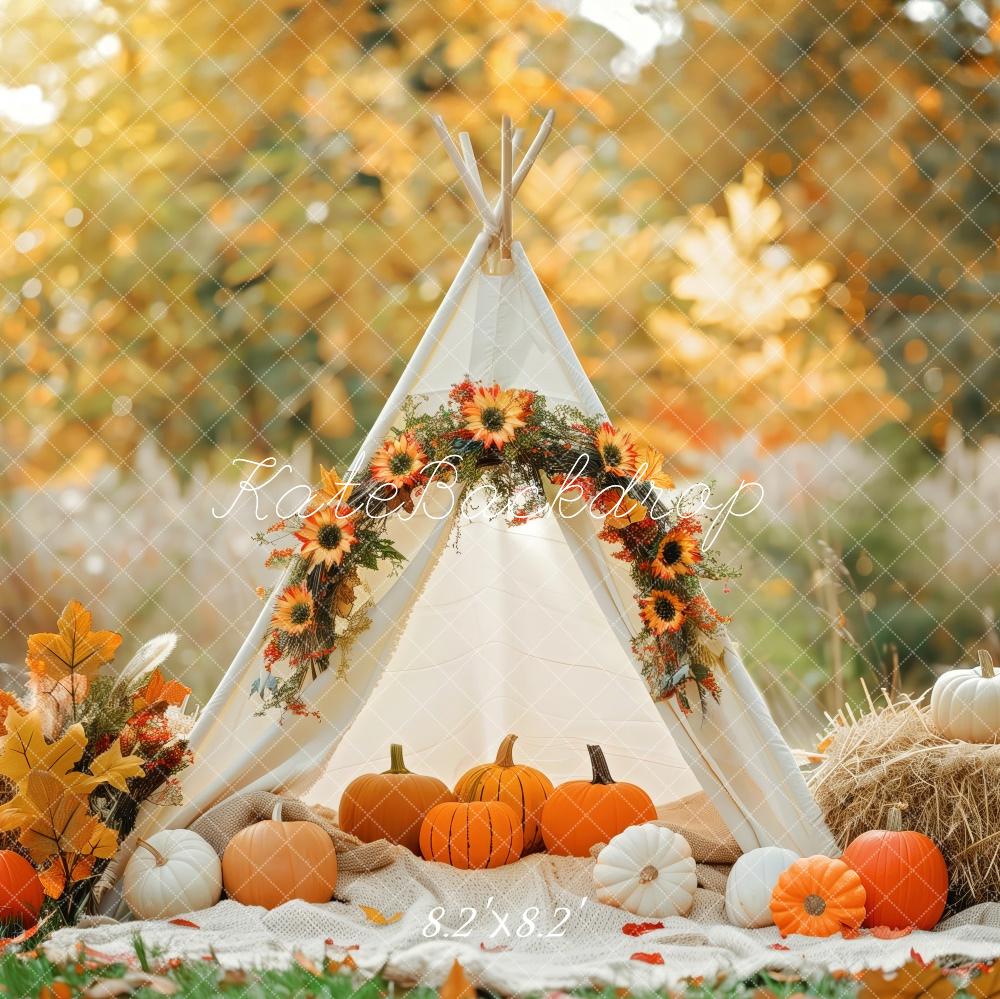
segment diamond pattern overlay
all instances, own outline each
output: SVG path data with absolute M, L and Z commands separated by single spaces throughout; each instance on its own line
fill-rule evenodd
M 714 478 L 718 503 L 747 479 L 763 486 L 763 502 L 746 517 L 730 516 L 716 544 L 745 575 L 713 601 L 733 617 L 732 635 L 788 741 L 810 749 L 824 718 L 870 686 L 891 686 L 894 646 L 903 687 L 918 691 L 981 644 L 1000 658 L 995 630 L 998 496 L 995 163 L 995 14 L 978 2 L 627 4 L 334 4 L 168 0 L 147 4 L 23 0 L 4 9 L 0 91 L 2 410 L 0 650 L 13 688 L 27 634 L 47 630 L 68 598 L 79 597 L 132 648 L 161 630 L 180 633 L 170 670 L 206 702 L 261 610 L 254 588 L 276 584 L 252 542 L 287 488 L 314 480 L 319 460 L 342 469 L 383 406 L 471 243 L 479 222 L 425 114 L 431 109 L 471 135 L 488 193 L 500 158 L 495 123 L 504 111 L 531 136 L 541 110 L 556 109 L 555 131 L 515 202 L 515 231 L 612 418 L 666 453 L 675 479 Z M 511 689 L 500 662 L 473 699 L 460 689 L 406 689 L 412 716 L 473 719 Z M 577 705 L 568 688 L 539 672 L 530 701 L 571 704 L 575 743 L 615 736 L 605 697 Z M 491 706 L 499 730 L 467 740 L 445 780 L 489 756 L 519 716 Z M 376 739 L 377 713 L 366 746 L 355 732 L 353 766 L 383 756 L 393 732 Z M 270 487 L 237 497 L 237 479 L 273 456 Z M 440 614 L 441 641 L 462 643 L 462 622 Z

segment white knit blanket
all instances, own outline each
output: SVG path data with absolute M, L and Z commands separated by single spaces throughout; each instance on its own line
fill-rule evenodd
M 896 940 L 879 940 L 866 933 L 855 939 L 790 937 L 782 941 L 776 928 L 748 931 L 727 924 L 720 892 L 699 888 L 691 915 L 666 920 L 664 928 L 636 937 L 623 933 L 623 925 L 643 920 L 594 901 L 591 888 L 592 861 L 536 855 L 493 871 L 467 872 L 421 861 L 402 849 L 393 865 L 373 873 L 342 875 L 335 901 L 321 906 L 295 902 L 271 911 L 224 901 L 209 910 L 186 915 L 198 928 L 160 922 L 118 923 L 56 931 L 44 946 L 48 957 L 57 960 L 74 957 L 81 942 L 110 959 L 134 959 L 133 936 L 141 933 L 148 950 L 163 957 L 200 958 L 212 952 L 225 967 L 285 966 L 297 952 L 315 962 L 350 955 L 365 975 L 381 974 L 401 984 L 439 986 L 457 958 L 475 985 L 505 994 L 591 985 L 639 988 L 664 987 L 693 976 L 745 978 L 766 967 L 786 971 L 892 969 L 906 963 L 913 949 L 924 958 L 991 960 L 1000 957 L 1000 904 L 982 904 L 948 919 L 932 932 L 915 932 Z M 360 907 L 369 905 L 387 917 L 402 913 L 397 920 L 379 926 Z M 638 952 L 662 955 L 663 964 L 649 964 L 631 957 Z M 719 887 L 719 873 L 705 868 L 702 881 Z

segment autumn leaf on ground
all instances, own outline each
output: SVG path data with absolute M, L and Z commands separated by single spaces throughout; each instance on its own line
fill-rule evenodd
M 196 929 L 201 929 L 198 923 L 182 918 L 173 918 L 167 921 L 171 925 Z
M 343 958 L 338 959 L 328 958 L 325 963 L 325 969 L 328 974 L 338 973 L 344 971 L 356 971 L 358 966 L 354 959 L 350 954 L 346 954 Z
M 25 942 L 35 936 L 50 918 L 48 916 L 43 919 L 14 937 L 4 938 L 0 939 L 0 953 L 8 947 Z
M 627 936 L 637 937 L 656 930 L 664 928 L 665 924 L 661 921 L 656 922 L 626 923 L 622 928 L 622 932 Z
M 476 999 L 476 991 L 460 962 L 455 960 L 446 978 L 438 990 L 439 999 Z
M 96 787 L 102 783 L 107 783 L 124 792 L 128 790 L 126 781 L 130 778 L 144 776 L 141 758 L 134 755 L 122 756 L 120 740 L 116 740 L 109 749 L 94 759 L 91 765 L 92 786 Z
M 663 965 L 665 962 L 662 954 L 654 952 L 636 952 L 630 955 L 630 960 L 636 961 L 653 965 Z
M 368 921 L 375 925 L 381 926 L 390 925 L 399 921 L 402 917 L 403 913 L 399 912 L 387 917 L 379 910 L 371 906 L 360 905 L 361 909 Z
M 871 932 L 871 936 L 877 939 L 887 940 L 898 939 L 902 938 L 912 933 L 912 927 L 898 929 L 885 926 L 877 926 L 872 928 Z
M 940 967 L 934 965 L 922 966 L 912 961 L 893 972 L 885 972 L 874 969 L 866 971 L 860 976 L 858 992 L 859 999 L 918 999 L 923 996 L 927 996 L 931 999 L 953 999 L 957 990 L 956 985 L 948 978 Z
M 28 659 L 44 667 L 45 675 L 56 680 L 80 674 L 92 679 L 101 666 L 111 661 L 121 642 L 121 635 L 110 631 L 91 631 L 92 615 L 77 601 L 71 601 L 64 610 L 58 621 L 58 633 L 38 633 L 28 636 Z
M 175 680 L 167 680 L 158 668 L 152 671 L 145 686 L 133 697 L 133 711 L 138 712 L 159 702 L 169 705 L 179 706 L 191 692 L 191 688 Z
M 317 977 L 322 975 L 321 969 L 310 959 L 299 951 L 293 952 L 293 959 L 298 966 L 309 973 Z

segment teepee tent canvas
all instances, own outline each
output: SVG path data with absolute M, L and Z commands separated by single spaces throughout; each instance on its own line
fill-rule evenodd
M 516 528 L 498 520 L 474 519 L 455 531 L 455 516 L 443 516 L 430 499 L 411 515 L 394 517 L 387 531 L 406 559 L 399 572 L 368 572 L 363 580 L 371 595 L 370 625 L 352 641 L 346 671 L 331 667 L 309 683 L 304 696 L 315 716 L 259 714 L 251 687 L 265 675 L 262 647 L 281 585 L 276 588 L 190 736 L 197 763 L 183 780 L 184 805 L 144 813 L 139 832 L 161 825 L 185 825 L 229 795 L 248 790 L 282 791 L 334 809 L 347 782 L 360 773 L 386 769 L 389 742 L 404 743 L 410 768 L 452 780 L 469 766 L 491 758 L 504 734 L 517 732 L 519 758 L 541 768 L 556 782 L 585 775 L 587 742 L 603 745 L 615 777 L 640 784 L 663 805 L 703 788 L 743 850 L 774 843 L 805 854 L 834 851 L 834 843 L 768 710 L 727 637 L 720 700 L 685 715 L 674 699 L 652 701 L 629 645 L 640 624 L 628 572 L 598 537 L 593 518 L 554 512 Z M 496 206 L 487 202 L 466 136 L 460 153 L 438 121 L 439 130 L 485 224 L 354 463 L 356 475 L 398 421 L 407 399 L 430 413 L 447 400 L 450 388 L 464 379 L 529 389 L 593 415 L 605 413 L 520 245 L 510 239 L 511 199 L 548 134 L 550 115 L 514 173 L 511 162 L 516 146 L 506 121 L 501 199 Z

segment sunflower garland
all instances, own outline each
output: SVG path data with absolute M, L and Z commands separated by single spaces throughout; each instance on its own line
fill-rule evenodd
M 514 526 L 546 513 L 542 476 L 591 508 L 599 518 L 599 538 L 617 547 L 614 556 L 629 565 L 641 626 L 631 645 L 654 699 L 676 698 L 683 711 L 691 710 L 690 695 L 693 690 L 704 709 L 708 698 L 718 699 L 721 693 L 709 658 L 697 653 L 706 639 L 717 638 L 723 620 L 702 593 L 701 580 L 724 578 L 733 574 L 700 546 L 701 523 L 668 506 L 658 490 L 674 485 L 662 468 L 663 456 L 603 419 L 591 418 L 569 406 L 551 407 L 539 393 L 464 380 L 452 388 L 448 401 L 432 413 L 420 413 L 415 398 L 404 403 L 401 427 L 394 429 L 352 483 L 343 483 L 335 471 L 321 468 L 321 482 L 303 515 L 284 519 L 256 538 L 272 548 L 267 564 L 291 568 L 284 591 L 277 598 L 264 650 L 266 679 L 254 681 L 253 692 L 262 699 L 262 708 L 310 714 L 302 695 L 310 679 L 329 668 L 331 657 L 339 648 L 345 669 L 349 640 L 366 627 L 369 603 L 358 604 L 358 592 L 365 589 L 361 570 L 398 569 L 405 559 L 387 536 L 389 517 L 400 507 L 411 510 L 429 481 L 455 481 L 467 494 L 487 474 L 495 503 L 505 508 L 507 522 Z

